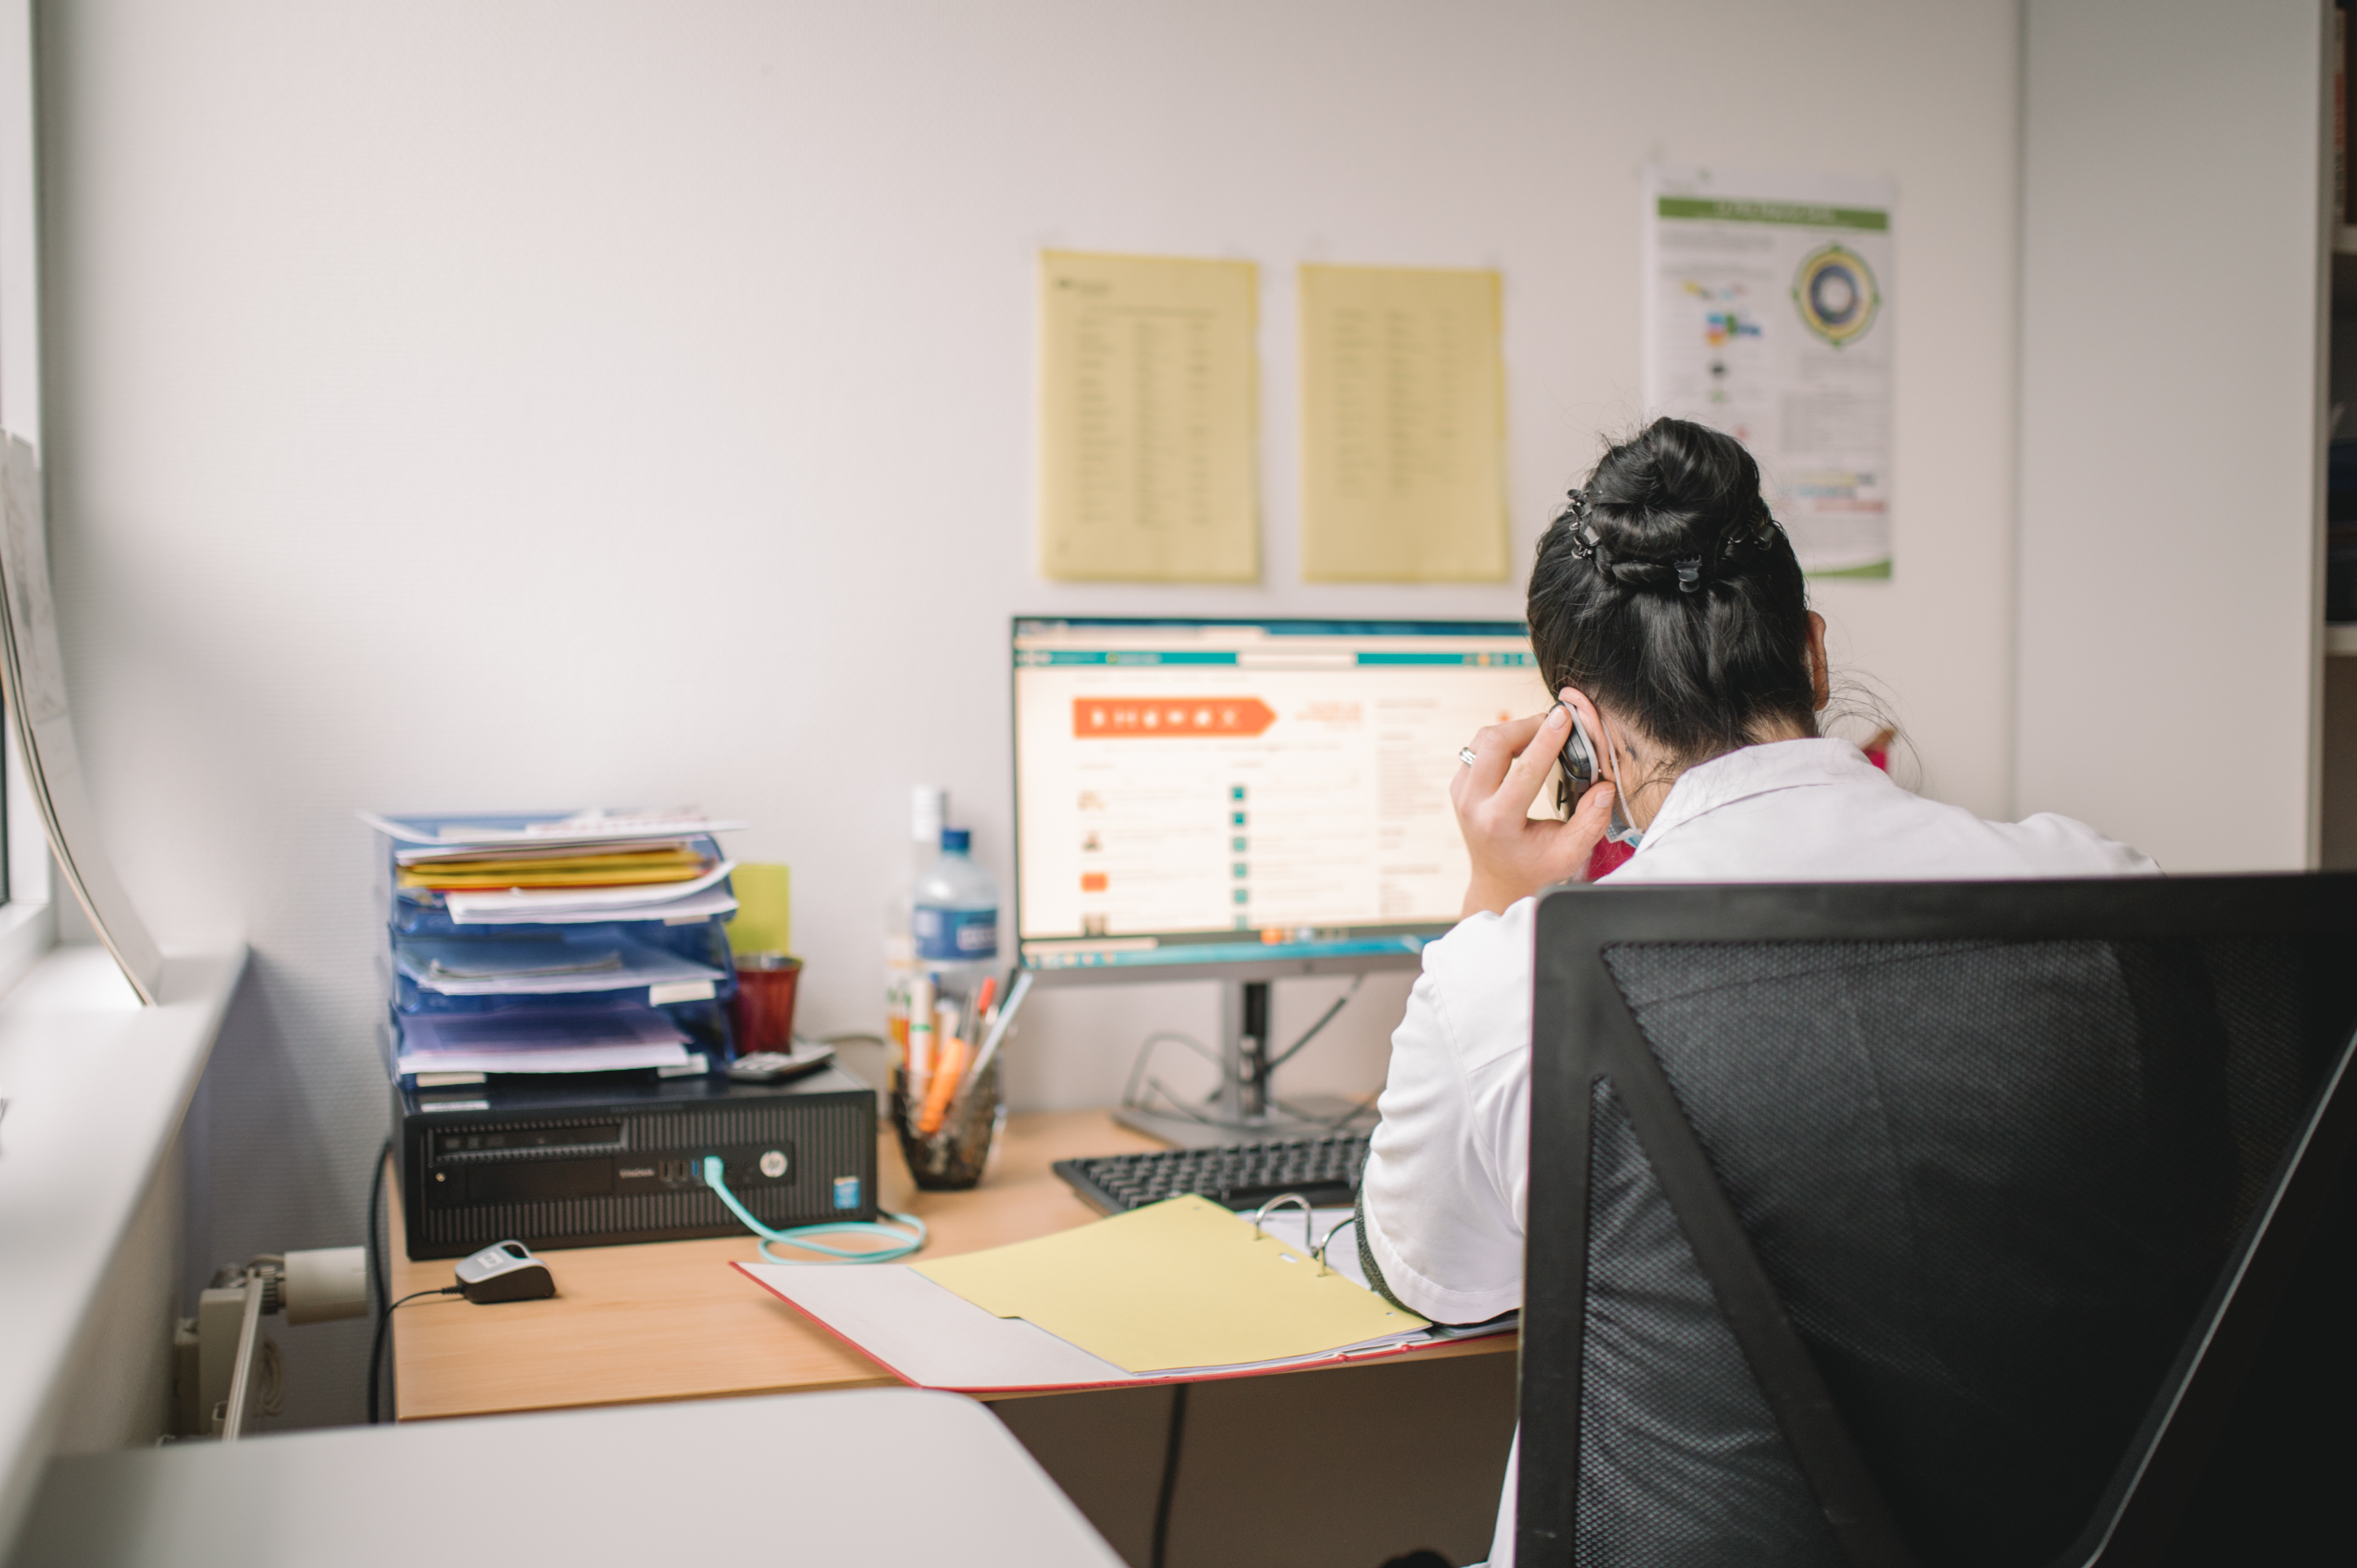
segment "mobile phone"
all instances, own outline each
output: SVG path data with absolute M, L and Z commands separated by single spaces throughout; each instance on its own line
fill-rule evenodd
M 1598 748 L 1587 731 L 1577 711 L 1565 706 L 1571 716 L 1573 733 L 1561 752 L 1557 800 L 1564 817 L 1567 820 L 1580 799 L 1598 780 Z M 1614 843 L 1634 845 L 1641 839 L 1641 831 L 1632 826 L 1623 813 L 1623 803 L 1617 796 L 1612 801 L 1606 838 Z
M 1596 749 L 1577 711 L 1564 704 L 1571 719 L 1572 732 L 1561 751 L 1557 794 L 1557 809 L 1567 820 L 1583 795 L 1597 780 Z

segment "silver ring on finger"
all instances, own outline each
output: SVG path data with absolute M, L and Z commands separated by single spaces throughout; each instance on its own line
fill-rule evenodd
M 1458 754 L 1458 758 L 1462 764 L 1469 767 L 1473 765 L 1477 760 L 1477 754 L 1470 746 L 1461 748 Z

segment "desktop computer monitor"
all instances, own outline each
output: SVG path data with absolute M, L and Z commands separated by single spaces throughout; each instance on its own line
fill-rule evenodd
M 1265 981 L 1282 975 L 1415 965 L 1424 944 L 1458 920 L 1469 869 L 1448 792 L 1462 748 L 1481 726 L 1542 710 L 1548 701 L 1521 622 L 1034 618 L 1017 618 L 1012 635 L 1017 952 L 1036 981 L 1209 978 L 1234 983 L 1230 1055 L 1265 1046 Z

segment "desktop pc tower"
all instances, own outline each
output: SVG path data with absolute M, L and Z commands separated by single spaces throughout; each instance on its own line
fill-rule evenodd
M 408 1255 L 414 1259 L 459 1257 L 502 1240 L 560 1248 L 746 1233 L 701 1176 L 705 1156 L 719 1156 L 729 1190 L 763 1223 L 774 1228 L 877 1218 L 877 1115 L 873 1090 L 836 1068 L 765 1086 L 705 1076 L 616 1081 L 619 1075 L 493 1079 L 480 1085 L 422 1089 L 394 1083 L 393 1112 Z

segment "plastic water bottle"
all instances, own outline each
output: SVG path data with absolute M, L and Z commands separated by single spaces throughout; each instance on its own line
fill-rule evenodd
M 918 965 L 936 969 L 969 966 L 995 968 L 997 956 L 998 891 L 991 875 L 969 857 L 970 834 L 967 829 L 942 828 L 940 855 L 920 874 L 913 888 L 911 930 Z
M 947 791 L 938 787 L 920 784 L 911 791 L 911 837 L 908 843 L 905 875 L 888 911 L 887 958 L 888 966 L 904 971 L 915 964 L 912 928 L 915 884 L 939 853 L 941 835 L 946 824 Z

